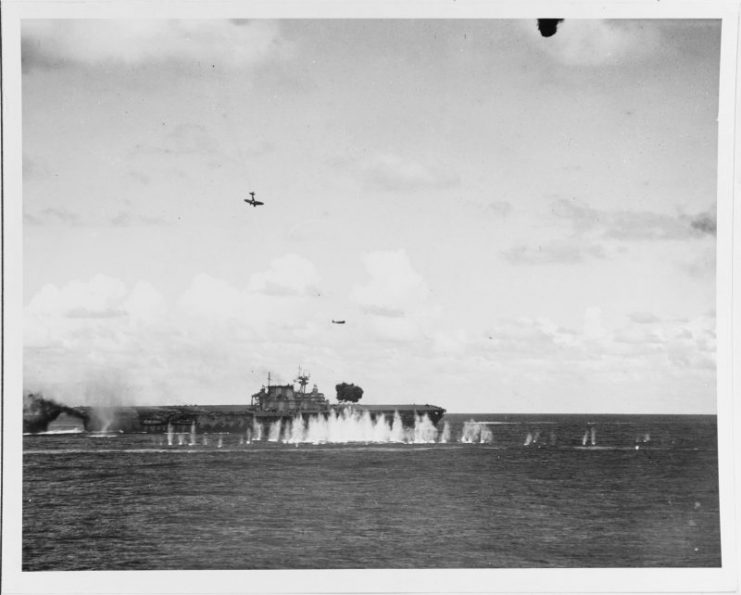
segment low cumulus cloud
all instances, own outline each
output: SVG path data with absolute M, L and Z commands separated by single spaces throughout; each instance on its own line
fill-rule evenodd
M 111 313 L 117 313 L 122 311 L 121 305 L 126 296 L 126 288 L 124 283 L 118 279 L 105 275 L 97 275 L 89 281 L 73 281 L 60 288 L 53 284 L 47 284 L 33 296 L 27 307 L 27 313 L 34 315 L 74 317 L 83 317 L 84 313 L 93 318 L 109 318 Z
M 585 308 L 582 327 L 578 328 L 567 328 L 545 318 L 522 318 L 500 321 L 488 328 L 482 341 L 468 345 L 469 356 L 488 354 L 508 362 L 566 362 L 596 372 L 640 373 L 660 369 L 692 372 L 714 370 L 716 349 L 715 318 L 707 314 L 690 319 L 663 319 L 646 312 L 632 314 L 625 324 L 612 326 L 606 322 L 601 307 Z
M 372 252 L 364 255 L 362 259 L 369 277 L 364 284 L 355 286 L 351 293 L 351 299 L 358 304 L 365 315 L 365 329 L 375 340 L 397 342 L 427 341 L 433 321 L 440 315 L 440 307 L 432 301 L 432 295 L 424 278 L 414 268 L 405 250 Z
M 523 26 L 533 45 L 556 62 L 566 66 L 594 66 L 613 65 L 650 58 L 658 52 L 664 51 L 667 44 L 658 27 L 649 20 L 637 21 L 625 20 L 567 19 L 560 23 L 557 34 L 546 39 L 540 36 L 535 25 L 535 20 L 524 22 Z
M 107 391 L 95 379 L 116 379 L 115 394 L 124 392 L 141 403 L 220 402 L 264 381 L 265 372 L 291 370 L 300 362 L 316 372 L 323 370 L 328 380 L 317 374 L 321 387 L 338 380 L 338 370 L 352 370 L 384 387 L 389 375 L 414 381 L 414 375 L 434 368 L 459 379 L 490 378 L 493 371 L 512 378 L 515 386 L 525 377 L 541 383 L 544 388 L 557 387 L 564 375 L 604 387 L 651 387 L 658 377 L 675 379 L 678 386 L 686 380 L 712 378 L 715 364 L 715 320 L 712 314 L 682 319 L 662 319 L 649 312 L 636 313 L 619 323 L 598 307 L 585 308 L 581 322 L 570 328 L 545 317 L 505 319 L 471 328 L 455 328 L 439 317 L 426 284 L 403 252 L 367 254 L 368 280 L 356 288 L 355 298 L 371 309 L 341 328 L 329 323 L 328 309 L 321 310 L 321 299 L 305 295 L 269 295 L 254 290 L 265 287 L 259 277 L 241 287 L 209 275 L 198 275 L 180 295 L 167 300 L 153 284 L 140 280 L 134 286 L 104 275 L 59 286 L 49 284 L 32 296 L 24 312 L 24 380 L 27 386 L 44 387 L 45 393 L 71 404 L 104 397 Z M 296 271 L 280 264 L 259 274 L 275 279 L 276 271 Z M 379 315 L 373 308 L 386 308 L 395 315 Z
M 414 269 L 408 256 L 404 250 L 397 251 L 381 251 L 364 254 L 363 261 L 369 277 L 366 283 L 353 289 L 352 297 L 367 312 L 386 317 L 399 317 L 417 311 L 427 303 L 430 293 L 424 278 Z
M 248 286 L 250 291 L 272 295 L 287 295 L 300 296 L 315 295 L 319 293 L 320 276 L 314 265 L 306 258 L 293 254 L 289 254 L 273 261 L 267 271 L 253 275 Z
M 286 51 L 288 46 L 280 35 L 278 22 L 268 20 L 234 21 L 213 19 L 189 20 L 140 19 L 134 20 L 116 19 L 94 20 L 59 19 L 55 20 L 27 19 L 22 24 L 22 60 L 25 69 L 70 64 L 90 65 L 116 63 L 131 66 L 170 62 L 211 65 L 232 68 L 253 65 L 269 57 Z
M 323 345 L 322 335 L 334 331 L 310 294 L 319 277 L 310 262 L 289 255 L 273 262 L 267 271 L 253 275 L 244 288 L 206 274 L 197 275 L 180 295 L 167 300 L 151 283 L 139 281 L 133 287 L 116 278 L 102 275 L 61 285 L 48 284 L 31 297 L 24 311 L 24 377 L 28 386 L 54 386 L 54 393 L 81 399 L 92 375 L 121 373 L 136 392 L 155 402 L 165 398 L 202 400 L 216 390 L 244 389 L 244 366 L 295 365 L 307 356 L 307 345 Z

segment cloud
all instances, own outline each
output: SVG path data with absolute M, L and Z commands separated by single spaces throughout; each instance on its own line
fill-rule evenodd
M 83 224 L 81 218 L 76 214 L 64 208 L 52 207 L 35 212 L 37 213 L 24 212 L 24 224 L 36 226 L 57 225 L 68 225 L 75 226 Z
M 537 48 L 556 62 L 568 66 L 593 66 L 612 65 L 649 58 L 664 50 L 666 44 L 657 26 L 646 21 L 607 20 L 588 19 L 566 19 L 559 26 L 557 34 L 546 39 L 540 36 L 533 21 L 527 21 L 525 25 L 528 37 Z
M 441 313 L 440 307 L 431 300 L 431 293 L 423 277 L 414 269 L 408 256 L 404 250 L 396 251 L 380 251 L 365 254 L 362 259 L 369 277 L 365 284 L 355 286 L 351 292 L 351 299 L 360 306 L 362 311 L 367 316 L 364 320 L 364 330 L 369 333 L 368 339 L 382 342 L 427 344 L 431 339 L 434 322 Z
M 32 296 L 24 312 L 24 376 L 29 385 L 53 387 L 56 394 L 79 400 L 95 374 L 112 375 L 121 374 L 140 398 L 152 403 L 208 400 L 218 391 L 232 395 L 244 389 L 245 366 L 295 366 L 325 342 L 330 333 L 329 324 L 320 326 L 317 321 L 324 317 L 312 299 L 302 295 L 316 278 L 304 272 L 314 270 L 300 259 L 286 258 L 277 260 L 267 274 L 253 276 L 253 289 L 266 289 L 260 279 L 289 290 L 279 295 L 269 295 L 234 285 L 206 274 L 197 275 L 187 289 L 169 303 L 149 282 L 139 281 L 131 288 L 118 279 L 99 274 L 88 281 L 74 281 L 62 286 L 48 285 Z
M 512 264 L 519 265 L 564 264 L 577 264 L 593 258 L 604 258 L 605 254 L 601 246 L 583 240 L 571 238 L 573 239 L 550 241 L 535 245 L 518 244 L 502 252 L 505 259 Z
M 555 220 L 563 222 L 570 227 L 570 234 L 564 239 L 548 240 L 541 243 L 524 243 L 513 246 L 501 254 L 512 264 L 574 264 L 606 256 L 604 240 L 629 241 L 665 241 L 698 239 L 715 233 L 714 213 L 712 209 L 694 216 L 682 214 L 667 214 L 649 211 L 607 210 L 597 209 L 577 199 L 559 199 L 551 202 L 550 211 Z M 707 268 L 705 261 L 686 266 L 697 273 L 699 268 Z
M 691 219 L 690 224 L 692 228 L 703 234 L 715 236 L 717 233 L 717 212 L 713 209 L 700 214 Z
M 583 374 L 612 374 L 616 379 L 627 373 L 642 375 L 659 371 L 666 374 L 679 371 L 685 372 L 714 370 L 716 345 L 714 317 L 704 315 L 688 320 L 669 319 L 663 320 L 644 312 L 635 316 L 640 322 L 632 320 L 627 324 L 616 328 L 608 325 L 600 307 L 589 307 L 584 311 L 583 324 L 580 329 L 568 329 L 548 319 L 523 317 L 515 320 L 503 320 L 487 328 L 485 339 L 478 343 L 472 342 L 464 348 L 464 356 L 492 358 L 496 361 L 506 361 L 508 366 L 526 366 L 529 362 L 541 366 L 563 366 L 568 362 L 569 370 Z
M 152 284 L 141 280 L 132 287 L 105 275 L 60 286 L 47 285 L 29 300 L 24 313 L 24 378 L 28 386 L 49 387 L 49 396 L 71 403 L 101 399 L 101 380 L 113 378 L 118 388 L 113 391 L 143 404 L 197 402 L 223 403 L 260 385 L 267 371 L 287 373 L 299 363 L 311 369 L 323 389 L 342 379 L 360 382 L 375 402 L 396 398 L 392 391 L 414 383 L 432 368 L 436 378 L 428 387 L 430 401 L 451 407 L 479 402 L 474 398 L 457 401 L 444 396 L 455 387 L 493 386 L 507 394 L 524 383 L 543 396 L 571 387 L 588 395 L 600 394 L 595 402 L 603 408 L 602 392 L 610 392 L 620 404 L 621 391 L 649 393 L 694 382 L 712 383 L 715 357 L 715 319 L 711 314 L 689 319 L 653 319 L 647 312 L 612 326 L 607 312 L 594 307 L 584 310 L 582 324 L 570 329 L 549 318 L 502 319 L 489 324 L 484 331 L 447 326 L 431 302 L 430 292 L 403 252 L 367 254 L 368 282 L 355 289 L 370 292 L 365 303 L 403 313 L 391 317 L 371 312 L 353 318 L 346 327 L 331 326 L 321 300 L 299 295 L 266 295 L 205 274 L 196 276 L 182 294 L 167 301 Z M 393 283 L 404 283 L 403 291 L 388 287 Z
M 195 276 L 188 288 L 179 299 L 177 305 L 180 312 L 190 316 L 198 316 L 215 320 L 225 320 L 238 317 L 245 301 L 245 296 L 240 290 L 223 280 L 215 278 L 205 273 L 201 273 Z
M 97 275 L 88 282 L 74 281 L 61 288 L 51 284 L 46 285 L 30 300 L 27 310 L 30 314 L 49 315 L 59 315 L 74 318 L 88 317 L 97 318 L 104 318 L 123 315 L 120 305 L 126 293 L 125 285 L 120 280 L 104 275 Z
M 425 307 L 430 296 L 429 290 L 422 276 L 415 271 L 405 251 L 381 251 L 364 254 L 363 261 L 370 278 L 366 284 L 353 288 L 352 297 L 366 312 L 380 316 L 395 318 L 414 313 Z
M 213 19 L 189 20 L 138 19 L 134 20 L 113 19 L 101 20 L 88 19 L 82 20 L 63 19 L 53 20 L 28 19 L 23 22 L 22 37 L 22 58 L 25 69 L 36 66 L 47 67 L 63 64 L 82 64 L 87 65 L 113 63 L 134 66 L 166 62 L 232 68 L 252 65 L 285 51 L 287 46 L 280 36 L 278 22 L 260 19 L 252 21 L 233 21 Z
M 507 360 L 530 359 L 539 359 L 552 356 L 559 352 L 565 352 L 578 344 L 578 335 L 575 331 L 564 328 L 545 318 L 539 318 L 521 317 L 513 320 L 502 320 L 490 326 L 485 332 L 485 338 L 481 347 L 484 353 L 494 353 L 497 358 L 506 358 Z
M 121 212 L 110 219 L 108 223 L 114 227 L 158 226 L 157 225 L 165 225 L 167 222 L 164 218 L 158 217 L 153 217 L 141 214 L 130 212 Z
M 297 296 L 316 295 L 319 291 L 318 287 L 320 278 L 315 266 L 309 260 L 294 254 L 288 254 L 271 262 L 270 267 L 267 271 L 253 275 L 250 280 L 249 285 L 250 291 L 272 295 L 290 295 Z
M 78 227 L 99 224 L 122 228 L 127 227 L 164 225 L 168 223 L 164 218 L 141 214 L 130 211 L 123 211 L 111 217 L 92 217 L 84 218 L 77 214 L 64 208 L 50 207 L 33 213 L 25 212 L 23 219 L 25 225 L 34 226 L 56 226 L 61 225 Z
M 425 163 L 412 159 L 389 153 L 375 155 L 356 165 L 359 169 L 364 182 L 373 188 L 385 191 L 412 191 L 430 188 L 449 188 L 460 184 L 460 178 L 456 173 L 444 167 L 437 165 Z
M 550 204 L 554 216 L 568 222 L 572 227 L 573 232 L 578 235 L 592 233 L 603 238 L 622 240 L 673 240 L 695 238 L 714 233 L 715 227 L 713 210 L 692 217 L 682 214 L 673 215 L 648 211 L 606 210 L 596 209 L 585 203 L 574 199 L 559 199 Z
M 633 312 L 629 314 L 629 319 L 634 322 L 640 324 L 651 324 L 659 322 L 659 318 L 655 315 L 651 313 L 647 312 Z

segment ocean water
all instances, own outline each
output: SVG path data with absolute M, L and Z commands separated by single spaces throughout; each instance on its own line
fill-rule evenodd
M 712 416 L 520 416 L 448 414 L 435 432 L 400 435 L 364 433 L 355 441 L 350 427 L 330 437 L 312 434 L 312 442 L 302 442 L 294 431 L 249 444 L 239 435 L 103 435 L 54 433 L 24 436 L 23 493 L 23 570 L 390 568 L 681 567 L 719 566 L 721 561 L 719 520 L 716 421 Z

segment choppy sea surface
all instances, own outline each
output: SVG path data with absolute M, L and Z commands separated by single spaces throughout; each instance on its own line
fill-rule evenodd
M 716 425 L 715 416 L 658 416 L 446 415 L 437 434 L 403 442 L 388 439 L 356 441 L 346 432 L 340 441 L 290 442 L 287 437 L 249 443 L 238 435 L 189 436 L 57 433 L 24 436 L 23 491 L 23 570 L 390 568 L 679 567 L 721 566 Z

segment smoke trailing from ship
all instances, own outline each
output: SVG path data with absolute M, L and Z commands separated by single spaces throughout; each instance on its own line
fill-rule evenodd
M 24 394 L 23 419 L 23 430 L 27 433 L 47 432 L 50 426 L 62 413 L 82 420 L 86 429 L 94 429 L 100 432 L 106 432 L 110 430 L 120 430 L 121 420 L 133 404 L 133 392 L 124 375 L 116 370 L 89 371 L 81 384 L 79 392 L 74 395 L 67 394 L 63 396 L 66 403 L 73 403 L 73 405 L 61 403 L 58 399 L 46 398 L 41 391 L 29 391 Z
M 55 420 L 63 413 L 85 420 L 84 416 L 78 411 L 51 399 L 46 398 L 40 393 L 29 393 L 24 395 L 23 404 L 23 433 L 34 433 L 47 431 L 49 424 Z

